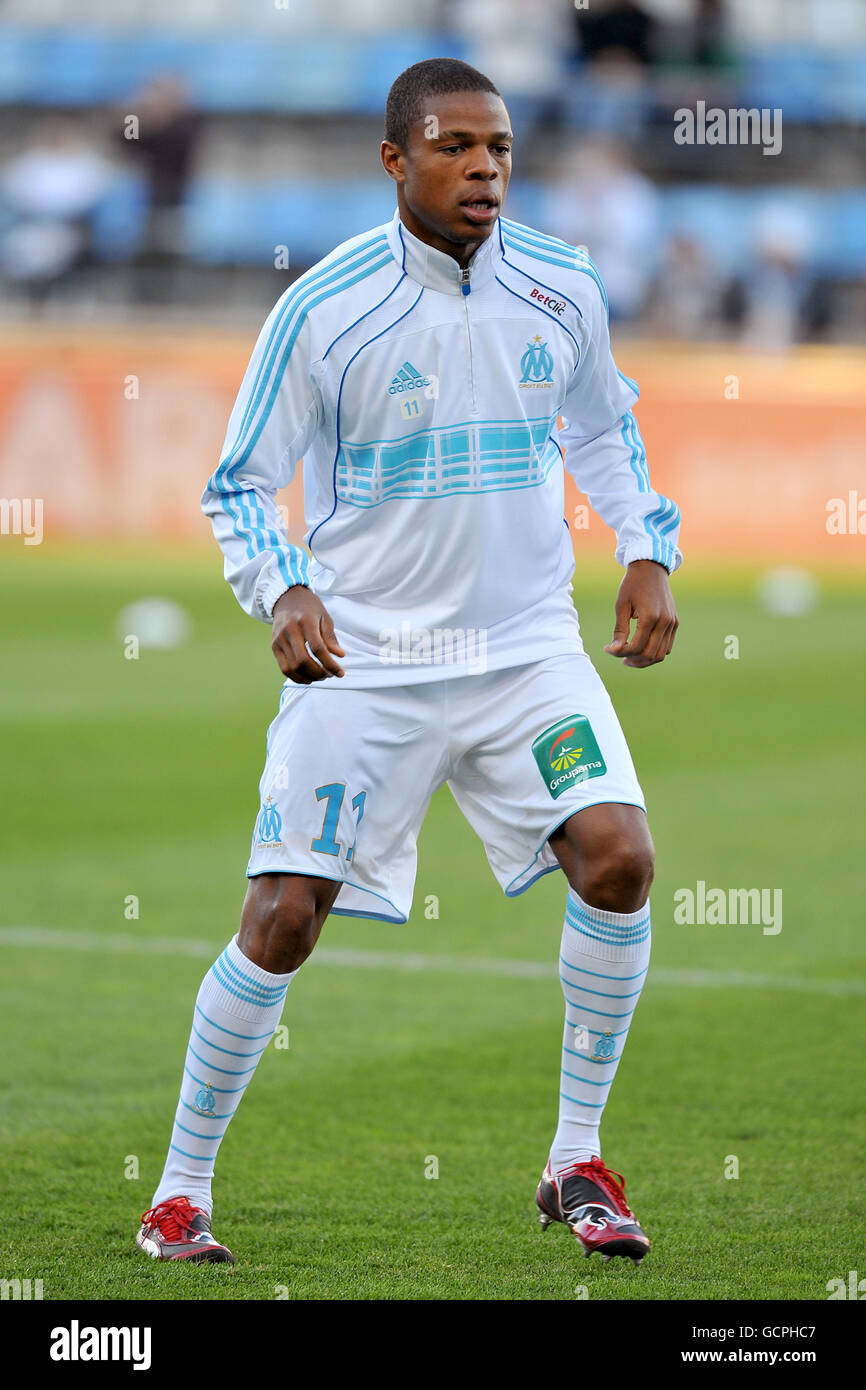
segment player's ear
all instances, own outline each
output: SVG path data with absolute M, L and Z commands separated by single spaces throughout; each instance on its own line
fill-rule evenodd
M 383 139 L 380 150 L 380 157 L 386 173 L 397 183 L 403 183 L 405 179 L 405 153 L 400 147 L 389 141 Z

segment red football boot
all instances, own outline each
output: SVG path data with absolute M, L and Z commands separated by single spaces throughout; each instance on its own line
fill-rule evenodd
M 214 1239 L 210 1225 L 210 1217 L 205 1210 L 192 1206 L 186 1196 L 179 1196 L 160 1203 L 142 1215 L 142 1225 L 136 1237 L 137 1245 L 154 1260 L 186 1260 L 192 1262 L 224 1262 L 234 1265 L 234 1257 L 229 1250 Z
M 536 1201 L 540 1213 L 539 1222 L 544 1230 L 555 1220 L 567 1224 L 586 1255 L 601 1251 L 604 1262 L 617 1255 L 630 1257 L 636 1265 L 640 1263 L 651 1244 L 626 1202 L 622 1175 L 610 1171 L 598 1156 L 589 1161 L 577 1163 L 554 1176 L 548 1164 L 537 1190 Z

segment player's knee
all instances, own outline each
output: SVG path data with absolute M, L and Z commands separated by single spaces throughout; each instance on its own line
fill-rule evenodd
M 592 858 L 582 865 L 581 884 L 576 887 L 584 901 L 603 910 L 627 913 L 637 911 L 646 901 L 654 874 L 654 850 L 650 839 L 622 836 L 607 841 Z
M 283 875 L 260 875 L 251 880 L 244 906 L 238 940 L 240 948 L 249 958 L 271 973 L 284 974 L 297 969 L 310 954 L 317 940 L 326 911 L 319 901 L 314 880 L 303 876 Z

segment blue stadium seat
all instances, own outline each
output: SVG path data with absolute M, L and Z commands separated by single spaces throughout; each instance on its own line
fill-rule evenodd
M 185 239 L 187 252 L 193 259 L 206 264 L 220 264 L 236 262 L 262 262 L 269 239 L 268 229 L 262 227 L 259 218 L 259 190 L 255 185 L 242 189 L 235 181 L 209 178 L 196 181 L 191 189 L 185 212 Z
M 464 47 L 448 37 L 411 31 L 378 38 L 359 38 L 342 35 L 271 39 L 263 35 L 224 33 L 205 38 L 189 33 L 139 30 L 134 32 L 78 29 L 30 30 L 18 27 L 0 34 L 0 101 L 76 106 L 121 101 L 155 74 L 171 71 L 187 80 L 197 103 L 207 110 L 261 110 L 357 112 L 380 114 L 388 87 L 400 70 L 438 50 L 460 56 Z
M 117 177 L 106 196 L 95 211 L 92 221 L 95 252 L 105 262 L 124 261 L 133 256 L 140 247 L 144 233 L 147 209 L 147 197 L 145 181 L 135 173 L 125 172 Z
M 684 234 L 695 239 L 712 259 L 723 275 L 733 274 L 748 252 L 749 238 L 740 195 L 727 187 L 707 185 L 698 187 L 677 187 L 662 191 L 662 225 L 667 235 Z
M 207 38 L 188 32 L 72 28 L 51 30 L 12 26 L 0 35 L 0 101 L 79 106 L 119 100 L 156 72 L 172 71 L 186 77 L 206 109 L 258 109 L 380 112 L 384 95 L 397 72 L 434 51 L 465 58 L 468 46 L 450 34 L 408 30 L 373 38 L 338 35 L 271 39 L 263 35 L 223 32 Z M 866 116 L 866 51 L 837 52 L 800 45 L 774 45 L 755 48 L 744 55 L 738 102 L 747 106 L 782 108 L 788 121 L 863 120 Z M 564 88 L 566 124 L 606 130 L 639 125 L 646 116 L 648 93 L 638 92 L 631 105 L 609 95 L 588 71 Z
M 353 73 L 352 86 L 354 95 L 353 108 L 366 114 L 380 116 L 383 111 L 385 97 L 394 79 L 406 68 L 433 55 L 467 59 L 468 54 L 467 45 L 453 35 L 416 30 L 374 39 L 351 41 L 349 58 Z
M 265 38 L 234 34 L 197 41 L 189 59 L 187 74 L 196 103 L 205 110 L 256 110 L 281 105 L 272 98 L 280 93 L 275 78 L 281 67 L 285 70 L 285 83 L 291 70 L 285 42 L 269 43 Z
M 584 134 L 589 133 L 631 139 L 638 138 L 645 127 L 652 109 L 652 88 L 647 78 L 626 89 L 603 78 L 593 71 L 590 65 L 580 65 L 575 68 L 567 69 L 562 94 L 564 123 L 571 130 Z
M 821 226 L 821 234 L 816 251 L 816 267 L 821 274 L 855 279 L 866 277 L 866 191 L 859 189 L 842 189 L 828 195 Z
M 36 66 L 36 51 L 30 35 L 25 31 L 9 28 L 0 33 L 0 102 L 9 104 L 34 100 L 34 93 L 40 88 L 41 76 Z
M 859 119 L 866 115 L 866 55 L 863 51 L 837 52 L 807 47 L 775 45 L 753 50 L 746 55 L 739 101 L 747 107 L 783 108 L 783 120 L 801 123 Z
M 668 189 L 662 192 L 663 226 L 666 233 L 683 232 L 694 236 L 724 274 L 732 275 L 749 268 L 754 263 L 756 232 L 761 220 L 775 208 L 791 210 L 815 231 L 807 255 L 807 269 L 816 274 L 846 278 L 866 274 L 866 192 L 861 190 L 819 191 L 793 186 L 764 190 L 730 189 L 709 187 Z
M 135 41 L 133 36 L 121 44 L 116 36 L 81 30 L 48 32 L 33 39 L 33 75 L 36 81 L 27 98 L 31 102 L 84 107 L 96 101 L 118 100 L 129 87 L 129 65 Z
M 200 180 L 194 186 L 187 211 L 186 227 L 188 252 L 195 260 L 210 264 L 241 262 L 265 265 L 274 263 L 276 246 L 288 247 L 290 268 L 309 266 L 344 240 L 389 219 L 394 209 L 393 191 L 383 176 L 381 181 L 361 180 L 330 185 L 309 181 L 274 184 L 245 184 L 223 179 Z
M 839 119 L 847 121 L 860 122 L 866 121 L 866 52 L 859 53 L 855 52 L 845 56 L 833 78 L 833 100 Z
M 208 264 L 273 264 L 276 247 L 287 246 L 291 270 L 312 264 L 344 240 L 390 219 L 394 209 L 394 191 L 384 177 L 329 184 L 310 181 L 247 183 L 225 178 L 199 179 L 192 188 L 186 219 L 188 252 L 194 260 Z M 724 277 L 746 272 L 754 263 L 756 228 L 765 215 L 776 207 L 795 210 L 816 232 L 808 257 L 809 270 L 819 274 L 853 277 L 866 273 L 866 191 L 818 192 L 790 186 L 771 190 L 702 186 L 661 191 L 661 230 L 665 238 L 680 232 L 694 237 Z M 533 226 L 544 206 L 545 186 L 519 180 L 509 192 L 508 216 Z M 129 188 L 103 216 L 104 226 L 133 226 L 135 217 Z
M 124 54 L 122 64 L 123 77 L 129 84 L 124 90 L 123 96 L 133 93 L 147 81 L 158 75 L 169 73 L 179 76 L 188 82 L 194 67 L 194 56 L 199 42 L 185 33 L 144 32 L 138 33 L 133 42 L 128 42 L 126 46 L 130 51 Z

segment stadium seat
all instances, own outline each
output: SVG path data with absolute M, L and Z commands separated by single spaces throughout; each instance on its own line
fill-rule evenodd
M 747 107 L 782 108 L 786 121 L 802 123 L 860 119 L 866 114 L 866 53 L 857 50 L 845 52 L 795 46 L 783 47 L 775 45 L 771 48 L 754 50 L 746 55 L 739 99 Z
M 288 183 L 242 184 L 235 181 L 212 178 L 196 182 L 187 209 L 186 224 L 188 252 L 194 259 L 207 264 L 234 263 L 273 264 L 277 246 L 288 247 L 290 269 L 307 267 L 331 250 L 336 244 L 390 218 L 393 212 L 393 192 L 384 178 L 380 181 L 362 180 L 331 185 L 304 181 Z
M 98 206 L 91 220 L 95 253 L 105 262 L 124 261 L 135 255 L 141 244 L 145 227 L 147 208 L 147 192 L 144 180 L 136 174 L 127 171 L 118 175 L 107 195 Z

